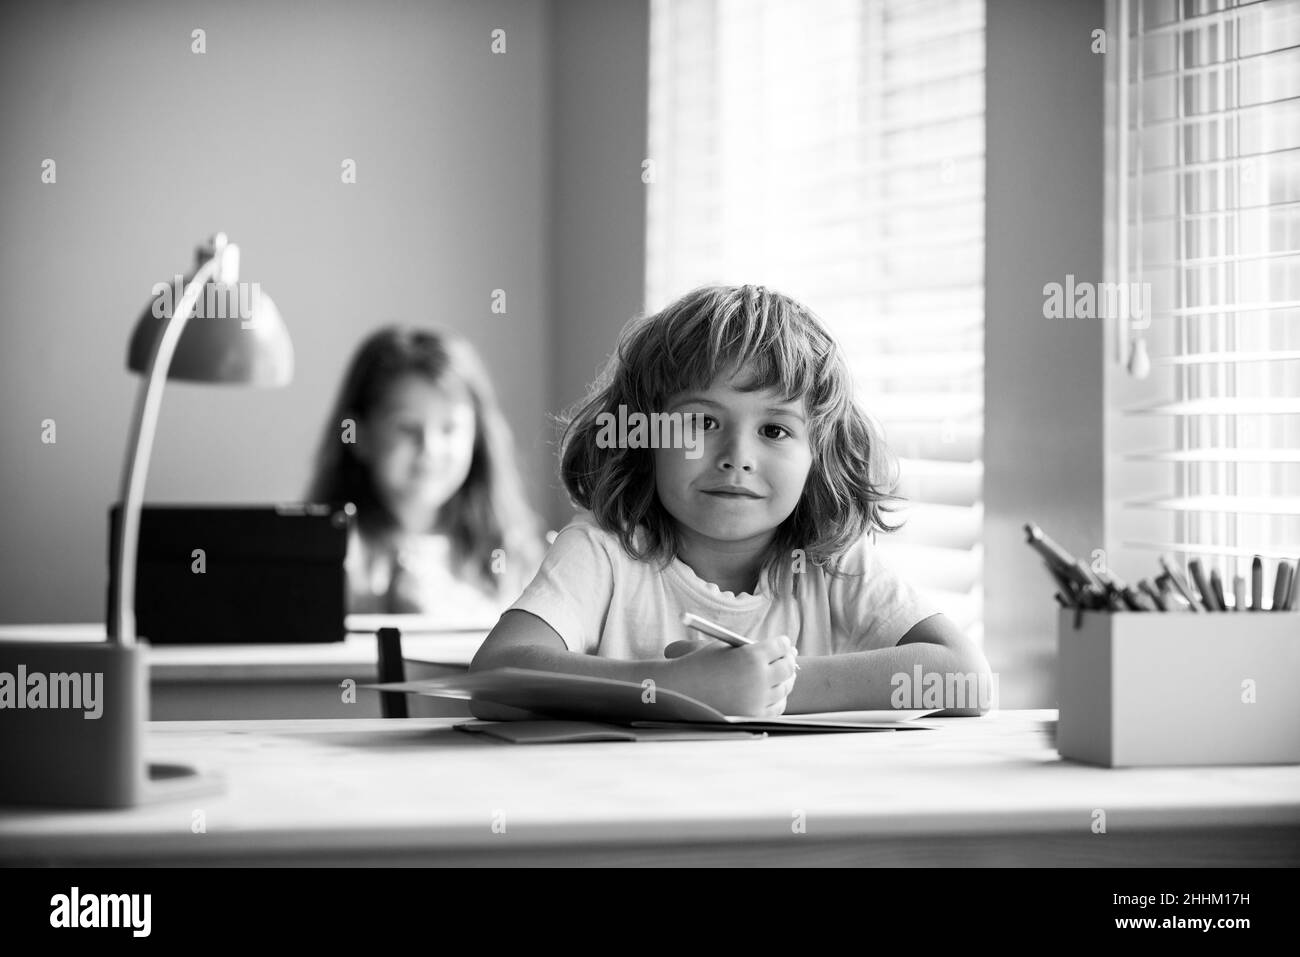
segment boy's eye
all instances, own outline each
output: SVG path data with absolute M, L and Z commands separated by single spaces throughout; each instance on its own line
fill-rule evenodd
M 700 412 L 688 412 L 683 414 L 687 429 L 696 430 L 707 431 L 718 428 L 720 424 L 717 419 L 708 414 Z
M 773 439 L 779 439 L 784 437 L 788 437 L 792 434 L 783 426 L 772 424 L 768 424 L 763 426 L 761 430 L 766 438 Z

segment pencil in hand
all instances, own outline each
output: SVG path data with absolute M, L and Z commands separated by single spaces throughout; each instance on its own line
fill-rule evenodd
M 723 627 L 700 616 L 688 612 L 682 614 L 681 621 L 685 626 L 702 634 L 722 641 L 734 647 L 739 647 L 755 644 L 754 640 Z M 795 670 L 801 670 L 796 659 L 794 663 Z

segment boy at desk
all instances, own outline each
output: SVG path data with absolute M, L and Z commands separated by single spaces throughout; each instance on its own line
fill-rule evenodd
M 626 329 L 606 370 L 566 426 L 561 451 L 563 482 L 582 513 L 559 533 L 535 578 L 492 630 L 471 669 L 517 667 L 645 682 L 697 697 L 725 714 L 754 716 L 890 708 L 894 675 L 965 673 L 986 684 L 989 664 L 977 646 L 885 562 L 870 535 L 895 530 L 883 520 L 892 494 L 875 480 L 886 453 L 854 399 L 850 374 L 840 348 L 806 306 L 761 286 L 700 288 Z M 673 641 L 683 612 L 697 613 L 755 641 L 736 648 L 714 641 Z M 657 441 L 652 423 L 671 424 L 673 415 L 684 425 L 674 441 Z M 484 703 L 474 705 L 479 717 L 500 716 Z M 986 708 L 947 711 L 977 715 Z M 633 426 L 621 437 L 615 423 Z

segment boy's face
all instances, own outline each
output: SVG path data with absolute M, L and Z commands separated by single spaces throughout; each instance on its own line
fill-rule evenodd
M 376 493 L 407 532 L 429 532 L 439 509 L 458 491 L 468 475 L 472 461 L 476 429 L 475 414 L 466 389 L 457 383 L 438 387 L 421 375 L 405 375 L 393 381 L 383 403 L 375 408 L 358 430 L 357 455 L 369 468 Z
M 766 544 L 772 533 L 797 507 L 811 466 L 812 454 L 803 401 L 785 402 L 772 390 L 745 392 L 734 387 L 747 381 L 748 371 L 744 369 L 715 379 L 707 390 L 672 397 L 666 411 L 702 416 L 702 430 L 693 436 L 703 454 L 688 458 L 686 449 L 662 448 L 654 450 L 655 482 L 660 501 L 685 532 L 717 542 Z

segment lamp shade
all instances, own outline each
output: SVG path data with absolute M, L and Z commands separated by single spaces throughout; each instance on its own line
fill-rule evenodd
M 168 379 L 195 382 L 284 386 L 293 379 L 294 353 L 288 331 L 273 300 L 256 285 L 208 281 L 180 338 L 167 373 Z M 159 293 L 137 322 L 129 344 L 128 368 L 136 372 L 146 372 L 155 343 L 181 297 L 170 288 Z M 192 275 L 184 278 L 187 286 Z

